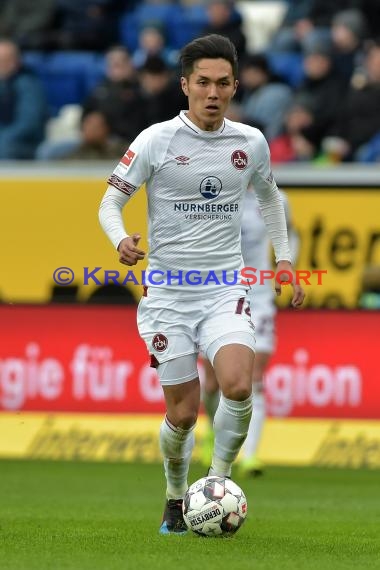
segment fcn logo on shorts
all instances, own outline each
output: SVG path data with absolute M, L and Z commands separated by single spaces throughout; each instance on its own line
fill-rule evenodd
M 239 170 L 245 169 L 247 167 L 248 163 L 248 159 L 247 155 L 244 151 L 240 150 L 237 150 L 232 153 L 231 158 L 231 162 L 234 167 Z
M 168 346 L 168 340 L 163 334 L 159 333 L 153 337 L 152 341 L 152 345 L 154 349 L 158 352 L 162 352 L 166 350 Z

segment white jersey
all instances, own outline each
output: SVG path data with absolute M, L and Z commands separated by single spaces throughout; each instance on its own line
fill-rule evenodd
M 245 266 L 255 268 L 256 270 L 257 282 L 250 286 L 254 292 L 254 298 L 258 295 L 267 297 L 271 303 L 274 294 L 273 285 L 273 281 L 269 279 L 264 280 L 263 284 L 260 284 L 259 277 L 261 271 L 272 270 L 272 254 L 270 246 L 270 240 L 266 226 L 262 216 L 256 193 L 252 189 L 248 189 L 244 199 L 241 234 L 241 239 L 242 253 Z M 288 201 L 286 196 L 282 191 L 280 193 L 283 203 L 288 230 L 289 242 L 291 242 L 291 224 Z M 296 253 L 291 246 L 291 253 L 293 258 Z
M 100 222 L 116 248 L 127 235 L 122 220 L 121 209 L 130 197 L 145 182 L 148 202 L 148 231 L 149 255 L 148 276 L 156 272 L 154 279 L 158 284 L 147 282 L 158 295 L 167 290 L 172 294 L 199 296 L 231 283 L 231 276 L 239 275 L 243 264 L 241 252 L 241 225 L 244 198 L 249 185 L 253 185 L 278 260 L 290 260 L 284 211 L 280 194 L 271 172 L 268 144 L 262 133 L 255 128 L 225 119 L 218 131 L 203 131 L 193 124 L 182 110 L 180 115 L 169 121 L 151 126 L 136 138 L 109 178 L 109 187 L 100 206 Z M 201 277 L 201 286 L 192 284 L 194 276 Z

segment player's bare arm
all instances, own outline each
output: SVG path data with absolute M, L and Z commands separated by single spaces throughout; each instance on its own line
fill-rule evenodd
M 130 266 L 135 265 L 141 260 L 145 258 L 145 252 L 137 247 L 138 243 L 141 238 L 140 234 L 134 234 L 123 239 L 122 239 L 117 249 L 119 253 L 119 259 L 120 263 Z
M 305 293 L 303 289 L 300 285 L 296 283 L 295 277 L 292 265 L 289 261 L 281 260 L 277 264 L 277 274 L 279 274 L 279 279 L 275 278 L 275 290 L 277 295 L 281 295 L 281 287 L 282 283 L 286 283 L 290 280 L 289 276 L 287 272 L 290 272 L 293 276 L 293 280 L 291 284 L 293 288 L 293 295 L 291 303 L 293 307 L 297 308 L 301 306 L 303 302 L 305 297 Z

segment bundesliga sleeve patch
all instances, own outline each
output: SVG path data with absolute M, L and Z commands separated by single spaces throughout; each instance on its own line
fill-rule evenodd
M 107 182 L 111 185 L 125 194 L 129 196 L 133 194 L 136 190 L 138 188 L 130 184 L 124 180 L 120 178 L 115 174 L 112 174 L 109 178 Z
M 120 162 L 123 165 L 128 168 L 129 168 L 136 156 L 136 153 L 134 152 L 130 149 L 128 149 L 124 156 L 122 158 Z

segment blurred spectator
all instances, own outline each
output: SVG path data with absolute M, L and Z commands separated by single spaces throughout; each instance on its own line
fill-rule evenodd
M 331 37 L 336 67 L 341 75 L 349 82 L 353 73 L 355 68 L 360 64 L 363 57 L 363 42 L 368 36 L 368 28 L 366 20 L 363 14 L 358 10 L 351 9 L 339 12 L 334 16 L 331 26 Z
M 366 18 L 359 10 L 352 9 L 350 10 L 346 10 L 336 13 L 332 20 L 331 27 L 333 43 L 335 47 L 343 52 L 350 52 L 358 48 L 363 40 L 368 36 L 368 32 Z
M 303 51 L 306 47 L 325 40 L 330 41 L 331 35 L 330 29 L 333 17 L 337 12 L 348 9 L 357 7 L 358 0 L 290 0 L 288 9 L 280 26 L 273 37 L 270 48 L 279 51 Z
M 179 52 L 166 46 L 166 33 L 162 24 L 158 22 L 151 22 L 144 25 L 140 31 L 138 39 L 139 46 L 133 54 L 132 60 L 136 68 L 141 68 L 145 63 L 148 56 L 158 56 L 162 58 L 169 67 L 177 67 Z
M 335 160 L 355 160 L 355 156 L 363 145 L 367 144 L 380 130 L 380 41 L 378 40 L 369 46 L 364 62 L 363 69 L 354 74 L 350 88 L 342 101 L 340 113 L 330 131 L 331 138 L 327 137 L 322 143 L 327 154 L 333 153 Z
M 313 0 L 310 4 L 310 8 L 309 19 L 314 29 L 325 29 L 330 28 L 334 15 L 341 11 L 353 8 L 354 9 L 360 6 L 360 0 L 334 0 L 333 2 L 330 0 Z
M 48 115 L 48 107 L 44 92 L 39 80 L 34 74 L 22 66 L 18 46 L 10 40 L 0 40 L 0 159 L 33 159 L 35 150 L 44 136 L 44 130 Z
M 124 10 L 125 0 L 56 0 L 57 4 L 57 28 L 52 39 L 52 49 L 76 50 L 102 51 L 119 41 L 119 19 Z
M 140 71 L 140 76 L 141 96 L 144 107 L 144 113 L 145 127 L 150 126 L 151 124 L 168 120 L 183 109 L 187 109 L 188 104 L 187 99 L 183 93 L 178 79 L 173 77 L 173 73 L 159 56 L 149 56 Z
M 298 51 L 300 47 L 304 35 L 307 34 L 311 27 L 308 19 L 310 12 L 310 0 L 289 0 L 287 3 L 288 6 L 283 19 L 270 44 L 269 48 L 275 51 Z
M 138 78 L 128 51 L 122 46 L 115 46 L 106 53 L 106 63 L 105 78 L 93 91 L 83 104 L 83 115 L 93 111 L 98 111 L 104 114 L 110 127 L 112 134 L 122 138 L 127 146 L 139 133 L 143 127 L 144 106 L 141 100 Z
M 318 125 L 318 132 L 321 137 L 325 135 L 335 120 L 345 95 L 346 85 L 342 78 L 338 73 L 334 64 L 333 53 L 329 45 L 325 43 L 308 47 L 305 52 L 304 63 L 304 79 L 297 91 L 298 95 L 311 102 L 315 119 Z
M 106 119 L 102 113 L 95 111 L 84 116 L 81 124 L 80 139 L 77 141 L 66 141 L 50 144 L 43 143 L 39 148 L 37 152 L 36 157 L 41 160 L 65 159 L 70 160 L 74 159 L 87 160 L 101 160 L 118 159 L 123 155 L 126 149 L 125 143 L 112 136 L 111 131 Z
M 284 121 L 284 116 L 292 101 L 293 97 L 293 90 L 273 73 L 270 68 L 268 61 L 265 55 L 261 54 L 246 56 L 242 63 L 240 75 L 240 95 L 241 100 L 240 107 L 241 116 L 240 120 L 260 129 L 269 141 L 279 134 L 282 130 Z
M 11 39 L 16 42 L 21 49 L 36 50 L 43 49 L 50 43 L 51 31 L 54 25 L 55 5 L 55 0 L 22 0 L 3 0 L 0 3 L 0 36 Z
M 285 117 L 285 127 L 284 132 L 269 143 L 272 163 L 282 163 L 289 162 L 310 161 L 317 157 L 321 138 L 317 124 L 315 120 L 315 113 L 313 101 L 309 97 L 302 95 L 298 95 L 295 99 L 291 107 Z
M 236 8 L 234 0 L 205 0 L 205 1 L 209 23 L 203 31 L 203 35 L 212 34 L 219 34 L 229 38 L 233 43 L 237 51 L 238 57 L 240 60 L 246 53 L 246 38 L 242 29 L 242 17 Z

